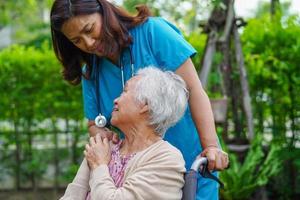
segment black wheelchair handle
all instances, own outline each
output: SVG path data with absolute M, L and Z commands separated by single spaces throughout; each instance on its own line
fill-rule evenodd
M 194 170 L 196 172 L 200 171 L 199 172 L 203 177 L 212 179 L 213 180 L 219 183 L 221 188 L 224 189 L 224 185 L 217 177 L 212 174 L 208 168 L 208 159 L 205 157 L 198 157 L 193 163 L 191 167 L 191 170 Z

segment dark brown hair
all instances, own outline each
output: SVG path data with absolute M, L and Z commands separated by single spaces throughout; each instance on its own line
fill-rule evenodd
M 139 13 L 135 16 L 130 15 L 127 11 L 112 4 L 106 0 L 55 0 L 52 6 L 50 17 L 51 23 L 51 30 L 53 46 L 56 56 L 63 66 L 63 78 L 73 85 L 79 84 L 81 80 L 82 72 L 81 66 L 85 63 L 87 64 L 87 72 L 85 73 L 85 77 L 89 77 L 92 70 L 92 55 L 82 51 L 78 48 L 70 41 L 69 41 L 61 31 L 62 26 L 66 21 L 74 16 L 92 14 L 97 12 L 101 14 L 102 18 L 101 43 L 105 45 L 105 50 L 104 55 L 108 55 L 112 53 L 119 52 L 124 48 L 129 46 L 131 44 L 132 40 L 128 32 L 128 30 L 144 22 L 151 14 L 147 6 L 142 5 L 136 7 Z

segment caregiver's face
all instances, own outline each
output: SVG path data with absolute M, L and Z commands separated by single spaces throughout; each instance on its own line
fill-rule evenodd
M 119 98 L 115 99 L 114 102 L 114 106 L 112 114 L 111 123 L 112 125 L 117 126 L 121 125 L 122 124 L 128 124 L 137 122 L 138 119 L 140 114 L 141 106 L 136 102 L 135 97 L 135 90 L 136 84 L 138 80 L 140 77 L 136 76 L 127 81 L 127 82 L 122 93 Z
M 62 29 L 62 33 L 77 47 L 86 53 L 95 54 L 99 56 L 103 56 L 104 48 L 100 41 L 101 36 L 102 22 L 102 16 L 98 13 L 93 13 L 95 14 L 85 15 L 81 15 L 75 16 L 69 19 L 63 24 Z

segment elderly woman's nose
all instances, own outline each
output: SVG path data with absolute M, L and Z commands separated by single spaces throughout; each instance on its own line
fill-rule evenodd
M 117 103 L 119 99 L 119 96 L 118 98 L 114 99 L 114 104 L 118 104 Z

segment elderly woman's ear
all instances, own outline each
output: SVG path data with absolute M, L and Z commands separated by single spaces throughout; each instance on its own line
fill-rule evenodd
M 141 107 L 140 114 L 145 114 L 149 112 L 149 108 L 147 103 L 143 103 Z

